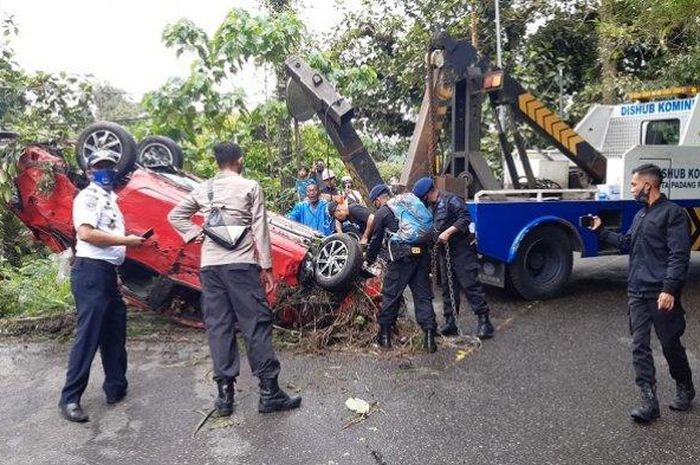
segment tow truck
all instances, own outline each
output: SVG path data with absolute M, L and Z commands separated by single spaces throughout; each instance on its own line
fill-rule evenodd
M 484 283 L 501 287 L 509 286 L 527 300 L 551 298 L 562 292 L 572 272 L 574 251 L 584 258 L 619 252 L 603 245 L 580 221 L 584 215 L 599 215 L 609 230 L 626 231 L 641 205 L 632 199 L 628 189 L 633 169 L 644 162 L 660 165 L 666 177 L 661 191 L 687 210 L 690 219 L 693 251 L 700 249 L 700 96 L 698 87 L 683 87 L 629 95 L 632 102 L 616 105 L 594 105 L 574 129 L 506 72 L 493 65 L 466 40 L 455 39 L 443 32 L 433 37 L 427 56 L 427 84 L 400 181 L 408 189 L 419 177 L 433 175 L 439 188 L 462 196 L 472 216 L 475 237 L 482 262 L 481 277 Z M 285 63 L 291 77 L 288 89 L 288 104 L 292 115 L 301 120 L 317 115 L 364 192 L 381 181 L 371 159 L 352 127 L 353 108 L 319 73 L 294 56 Z M 504 181 L 497 179 L 481 151 L 482 113 L 487 98 L 505 165 Z M 527 150 L 520 126 L 524 123 L 555 148 L 541 151 Z M 442 156 L 438 152 L 438 139 L 444 128 L 449 135 L 449 148 Z
M 550 298 L 562 291 L 570 277 L 575 251 L 583 258 L 615 253 L 582 224 L 581 217 L 592 214 L 601 216 L 606 229 L 626 232 L 641 205 L 632 199 L 628 188 L 634 168 L 644 163 L 655 163 L 661 167 L 666 177 L 661 191 L 687 210 L 690 219 L 693 251 L 700 249 L 700 186 L 700 118 L 698 89 L 690 86 L 630 95 L 632 102 L 616 105 L 594 105 L 574 129 L 504 71 L 494 66 L 466 40 L 456 40 L 443 32 L 435 37 L 430 48 L 428 86 L 401 180 L 406 186 L 422 175 L 437 174 L 438 185 L 465 197 L 473 221 L 478 250 L 482 257 L 481 277 L 485 283 L 500 286 L 509 285 L 527 300 Z M 494 178 L 481 153 L 482 101 L 486 97 L 489 101 L 510 186 L 504 186 Z M 525 124 L 556 148 L 536 158 L 526 147 L 518 124 Z M 431 148 L 448 112 L 451 116 L 450 128 L 451 140 L 449 153 L 441 160 Z M 559 182 L 551 182 L 551 174 L 558 174 Z M 513 155 L 512 139 L 518 159 Z

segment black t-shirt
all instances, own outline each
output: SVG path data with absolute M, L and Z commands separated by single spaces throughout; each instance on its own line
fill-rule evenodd
M 359 226 L 360 230 L 363 235 L 367 225 L 369 219 L 370 213 L 369 209 L 361 205 L 357 204 L 350 204 L 348 208 L 349 212 L 347 220 Z

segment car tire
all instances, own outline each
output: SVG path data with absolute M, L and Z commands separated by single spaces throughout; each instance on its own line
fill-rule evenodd
M 560 226 L 547 225 L 538 228 L 527 234 L 518 249 L 516 259 L 508 268 L 508 278 L 514 290 L 522 297 L 527 300 L 540 300 L 554 297 L 562 291 L 571 274 L 573 263 L 573 251 L 571 242 L 566 232 Z
M 132 171 L 137 157 L 137 145 L 132 135 L 124 128 L 116 123 L 106 122 L 97 122 L 87 127 L 79 134 L 76 145 L 76 160 L 79 166 L 83 171 L 87 171 L 87 158 L 95 149 L 104 148 L 116 152 L 119 156 L 119 160 L 116 167 L 117 173 L 117 177 L 120 178 Z
M 167 166 L 182 169 L 184 162 L 184 156 L 181 148 L 174 140 L 164 136 L 148 136 L 139 142 L 137 149 L 137 161 L 140 165 L 151 168 L 162 166 Z
M 324 239 L 314 260 L 314 275 L 316 282 L 321 288 L 333 292 L 343 292 L 349 290 L 353 285 L 362 268 L 363 258 L 359 243 L 353 238 L 345 234 L 334 234 Z

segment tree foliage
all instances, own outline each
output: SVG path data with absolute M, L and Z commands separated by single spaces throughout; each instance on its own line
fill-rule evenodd
M 12 41 L 18 32 L 12 17 L 7 17 L 0 24 L 1 39 L 0 45 L 0 118 L 2 129 L 15 131 L 19 135 L 15 141 L 4 141 L 0 147 L 0 204 L 12 202 L 13 192 L 13 178 L 16 172 L 16 162 L 27 144 L 43 144 L 55 153 L 64 154 L 72 149 L 71 140 L 78 131 L 93 120 L 91 109 L 93 105 L 92 86 L 90 82 L 63 73 L 51 74 L 43 72 L 27 73 L 16 64 Z M 19 223 L 17 219 L 4 208 L 0 216 L 0 262 L 7 260 L 17 265 L 23 255 L 37 249 L 30 242 L 29 234 Z

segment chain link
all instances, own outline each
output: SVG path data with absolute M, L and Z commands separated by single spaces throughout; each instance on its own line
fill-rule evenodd
M 455 307 L 455 298 L 453 282 L 453 272 L 451 258 L 451 254 L 450 249 L 449 242 L 444 242 L 445 258 L 447 274 L 448 285 L 451 304 L 451 308 L 453 316 L 455 316 L 459 313 L 459 309 Z

